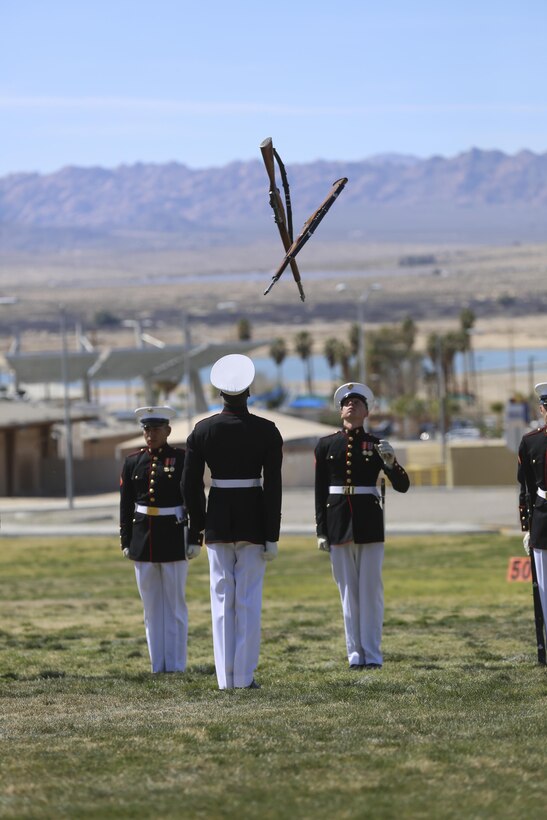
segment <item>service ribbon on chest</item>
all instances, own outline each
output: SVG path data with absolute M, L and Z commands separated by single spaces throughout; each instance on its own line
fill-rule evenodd
M 176 459 L 171 457 L 172 458 L 166 458 L 164 461 L 164 472 L 169 474 L 168 477 L 171 477 L 171 475 L 175 470 L 175 465 Z
M 365 459 L 368 460 L 371 458 L 374 452 L 374 442 L 364 440 L 361 444 L 362 454 Z

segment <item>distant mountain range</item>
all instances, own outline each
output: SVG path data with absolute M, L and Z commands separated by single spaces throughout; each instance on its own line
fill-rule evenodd
M 0 178 L 0 237 L 3 248 L 33 250 L 43 246 L 134 245 L 170 246 L 227 242 L 239 244 L 253 238 L 264 238 L 275 233 L 268 201 L 268 181 L 260 159 L 247 162 L 234 162 L 219 168 L 191 169 L 180 163 L 124 165 L 114 169 L 67 167 L 53 174 L 19 173 Z M 349 183 L 320 227 L 322 236 L 368 240 L 547 241 L 547 153 L 538 155 L 526 150 L 511 156 L 501 152 L 473 149 L 452 158 L 437 156 L 426 159 L 400 155 L 381 155 L 358 162 L 323 161 L 287 166 L 293 202 L 295 233 L 328 192 L 333 181 L 346 175 Z

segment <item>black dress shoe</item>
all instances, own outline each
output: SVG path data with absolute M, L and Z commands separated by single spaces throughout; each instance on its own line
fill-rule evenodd
M 251 683 L 246 687 L 244 688 L 251 689 L 261 689 L 260 684 L 259 684 L 253 679 Z
M 352 670 L 360 670 L 364 668 L 364 665 L 362 664 L 350 664 L 349 669 Z
M 364 666 L 365 669 L 380 669 L 382 668 L 382 664 L 376 663 L 366 663 Z

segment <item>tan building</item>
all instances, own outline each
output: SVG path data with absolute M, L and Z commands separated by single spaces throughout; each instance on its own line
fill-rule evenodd
M 32 402 L 19 399 L 1 399 L 0 404 L 0 497 L 53 495 L 64 490 L 65 461 L 59 454 L 59 427 L 64 424 L 64 409 L 51 404 Z M 88 409 L 79 409 L 72 407 L 70 411 L 71 422 L 75 424 L 85 419 L 93 418 L 96 414 Z

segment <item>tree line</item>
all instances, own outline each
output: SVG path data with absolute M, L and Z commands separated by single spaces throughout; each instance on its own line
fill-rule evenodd
M 398 324 L 383 325 L 373 329 L 367 328 L 365 337 L 358 323 L 351 324 L 346 338 L 335 336 L 325 339 L 322 352 L 330 368 L 333 389 L 341 378 L 342 382 L 358 381 L 361 373 L 377 397 L 381 406 L 402 418 L 412 418 L 419 424 L 438 418 L 440 401 L 446 401 L 445 409 L 448 417 L 463 408 L 473 406 L 476 401 L 476 376 L 472 340 L 475 315 L 471 309 L 463 308 L 459 316 L 459 327 L 446 333 L 434 332 L 428 335 L 424 351 L 416 349 L 417 327 L 413 319 L 408 317 Z M 295 354 L 302 359 L 305 370 L 306 387 L 309 394 L 314 394 L 311 358 L 316 351 L 312 334 L 305 330 L 295 334 L 292 349 L 285 337 L 279 337 L 270 345 L 269 354 L 278 368 L 278 385 L 282 386 L 282 364 L 288 355 Z M 239 338 L 250 338 L 250 326 L 247 320 L 241 320 Z M 462 373 L 457 377 L 455 366 L 457 353 L 462 355 Z

